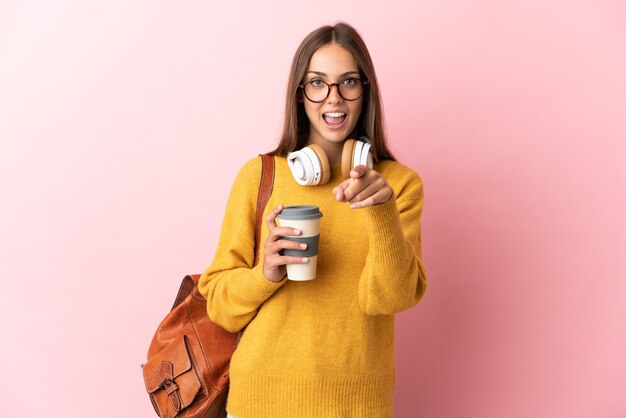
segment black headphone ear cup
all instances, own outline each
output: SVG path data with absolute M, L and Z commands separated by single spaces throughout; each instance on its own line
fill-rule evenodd
M 318 184 L 323 184 L 327 183 L 330 179 L 331 175 L 330 174 L 330 164 L 327 156 L 322 148 L 318 145 L 314 144 L 311 144 L 307 147 L 311 149 L 317 158 L 321 168 L 321 176 L 320 180 Z
M 347 139 L 344 143 L 342 154 L 342 174 L 344 178 L 350 178 L 350 172 L 353 167 L 354 149 L 356 144 L 356 140 L 352 139 Z

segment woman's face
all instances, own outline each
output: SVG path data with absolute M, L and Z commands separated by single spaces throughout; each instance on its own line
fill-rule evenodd
M 346 100 L 339 94 L 338 86 L 332 86 L 328 97 L 320 103 L 315 103 L 303 96 L 305 110 L 310 123 L 309 143 L 315 143 L 319 144 L 328 141 L 336 143 L 342 143 L 353 132 L 359 119 L 362 109 L 363 96 L 351 101 Z M 321 46 L 312 56 L 303 83 L 315 80 L 321 80 L 329 84 L 345 82 L 347 84 L 351 83 L 350 79 L 361 79 L 359 69 L 352 54 L 346 48 L 334 43 Z M 324 85 L 318 81 L 316 85 Z

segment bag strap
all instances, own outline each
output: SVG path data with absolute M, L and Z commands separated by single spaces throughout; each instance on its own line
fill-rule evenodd
M 260 243 L 263 220 L 263 213 L 268 201 L 271 196 L 273 188 L 275 167 L 274 162 L 274 156 L 266 154 L 261 154 L 262 162 L 262 174 L 258 192 L 256 213 L 255 226 L 255 251 L 254 264 L 255 266 L 259 263 L 260 247 L 261 247 Z
M 254 265 L 258 264 L 259 260 L 261 232 L 262 230 L 263 212 L 272 193 L 274 180 L 275 167 L 274 156 L 267 154 L 260 154 L 262 161 L 262 173 L 258 191 L 255 224 L 255 250 Z M 172 310 L 183 301 L 186 296 L 190 294 L 199 281 L 201 274 L 194 274 L 185 276 L 181 285 L 177 296 L 173 306 Z

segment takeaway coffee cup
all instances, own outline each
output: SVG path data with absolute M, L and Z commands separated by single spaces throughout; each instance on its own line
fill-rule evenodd
M 314 279 L 316 275 L 317 258 L 319 245 L 320 222 L 322 214 L 318 206 L 304 205 L 284 207 L 277 217 L 279 226 L 284 226 L 301 229 L 302 233 L 298 236 L 286 236 L 281 239 L 306 243 L 308 247 L 304 250 L 300 250 L 286 249 L 281 252 L 286 256 L 308 257 L 308 263 L 302 264 L 286 264 L 288 279 L 296 281 L 305 281 Z

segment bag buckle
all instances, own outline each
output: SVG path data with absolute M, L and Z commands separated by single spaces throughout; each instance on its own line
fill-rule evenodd
M 172 405 L 176 412 L 180 412 L 182 405 L 182 401 L 179 392 L 179 388 L 174 379 L 173 372 L 173 364 L 169 362 L 163 361 L 159 366 L 157 374 L 161 381 L 158 388 L 164 390 L 168 397 Z

